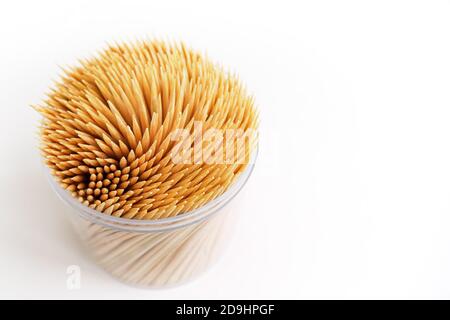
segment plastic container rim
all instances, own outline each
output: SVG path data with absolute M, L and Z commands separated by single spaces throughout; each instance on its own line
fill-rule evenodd
M 205 219 L 217 212 L 232 200 L 240 191 L 246 183 L 253 171 L 258 152 L 258 146 L 253 150 L 251 158 L 245 170 L 240 175 L 236 181 L 221 195 L 202 206 L 194 210 L 173 217 L 150 220 L 143 220 L 124 218 L 111 216 L 86 206 L 73 197 L 70 192 L 62 188 L 53 176 L 47 166 L 44 167 L 47 178 L 52 188 L 62 201 L 76 211 L 78 215 L 94 223 L 99 224 L 114 229 L 133 232 L 156 232 L 167 231 L 184 227 L 196 223 Z

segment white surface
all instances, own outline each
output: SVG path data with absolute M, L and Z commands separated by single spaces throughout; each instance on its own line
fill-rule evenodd
M 206 298 L 450 298 L 450 4 L 446 1 L 345 1 L 269 2 L 158 1 L 152 4 L 148 1 L 101 2 L 85 1 L 13 1 L 3 5 L 0 14 L 0 111 L 1 148 L 0 298 L 143 298 L 147 299 Z M 260 154 L 254 174 L 235 203 L 242 216 L 230 249 L 219 264 L 206 275 L 187 285 L 168 290 L 151 291 L 131 288 L 116 282 L 90 262 L 80 247 L 63 213 L 64 206 L 51 191 L 42 173 L 37 145 L 36 129 L 39 117 L 28 105 L 39 103 L 59 71 L 57 65 L 65 66 L 102 48 L 107 41 L 135 39 L 147 35 L 181 39 L 238 73 L 256 97 L 261 113 L 261 139 Z M 66 289 L 66 267 L 79 264 L 82 274 L 81 290 Z

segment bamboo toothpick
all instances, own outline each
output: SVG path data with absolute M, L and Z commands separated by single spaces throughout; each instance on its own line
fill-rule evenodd
M 209 128 L 224 131 L 244 132 L 256 129 L 258 120 L 252 97 L 247 94 L 237 78 L 225 72 L 207 59 L 182 44 L 170 44 L 160 41 L 143 42 L 111 46 L 94 58 L 81 61 L 81 65 L 67 71 L 42 105 L 36 108 L 44 117 L 41 130 L 42 153 L 46 163 L 63 188 L 68 190 L 85 205 L 109 215 L 133 219 L 159 219 L 178 215 L 196 209 L 226 191 L 236 178 L 247 166 L 247 162 L 211 162 L 211 149 L 217 150 L 218 141 L 201 141 L 201 154 L 189 154 L 190 163 L 174 163 L 173 154 L 179 146 L 171 134 L 179 129 L 187 130 L 190 136 L 185 142 L 192 148 Z M 230 151 L 237 158 L 249 159 L 254 142 L 244 150 L 231 146 L 223 146 L 223 151 Z M 196 132 L 196 122 L 202 123 L 201 133 Z

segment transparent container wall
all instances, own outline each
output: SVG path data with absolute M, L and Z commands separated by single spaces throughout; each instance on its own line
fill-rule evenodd
M 82 204 L 58 184 L 47 169 L 47 175 L 52 188 L 62 201 L 68 205 L 68 213 L 78 234 L 91 254 L 99 265 L 118 279 L 124 282 L 138 286 L 155 287 L 171 286 L 188 281 L 203 272 L 216 261 L 230 240 L 238 213 L 230 202 L 240 191 L 250 176 L 254 166 L 255 153 L 251 162 L 246 169 L 229 188 L 226 192 L 197 209 L 174 217 L 155 220 L 138 220 L 121 218 L 110 216 L 92 209 Z
M 75 228 L 91 255 L 101 267 L 118 279 L 131 285 L 157 287 L 170 286 L 186 282 L 207 270 L 219 257 L 229 241 L 235 221 L 229 206 L 225 206 L 215 213 L 200 221 L 171 230 L 147 232 L 139 232 L 120 230 L 91 221 L 79 215 L 72 215 L 72 221 Z

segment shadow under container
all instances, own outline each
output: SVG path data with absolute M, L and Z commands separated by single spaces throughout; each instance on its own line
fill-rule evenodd
M 61 200 L 69 206 L 71 220 L 73 225 L 85 246 L 91 255 L 100 266 L 120 281 L 130 284 L 143 287 L 161 287 L 177 285 L 186 282 L 207 270 L 219 257 L 232 234 L 231 229 L 235 222 L 235 218 L 230 205 L 226 205 L 239 193 L 253 171 L 254 161 L 250 161 L 247 167 L 225 193 L 195 210 L 174 217 L 155 220 L 136 220 L 110 216 L 85 206 L 60 186 L 47 170 L 50 184 Z M 253 160 L 257 157 L 255 149 Z

